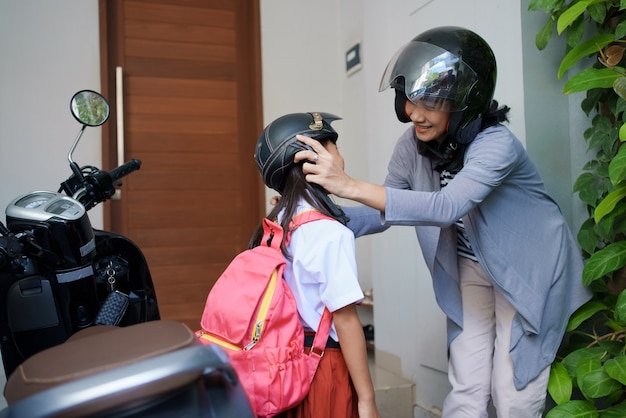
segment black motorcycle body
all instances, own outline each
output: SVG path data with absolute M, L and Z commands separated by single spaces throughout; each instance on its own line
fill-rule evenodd
M 102 125 L 109 116 L 109 106 L 105 99 L 96 92 L 85 90 L 75 94 L 70 103 L 72 113 L 83 125 L 68 154 L 72 175 L 62 183 L 58 191 L 35 191 L 15 199 L 6 207 L 6 226 L 0 222 L 0 348 L 7 377 L 21 363 L 34 354 L 64 342 L 78 331 L 96 324 L 125 326 L 160 319 L 155 290 L 148 266 L 141 250 L 128 238 L 115 233 L 94 229 L 87 214 L 88 210 L 114 196 L 119 179 L 140 168 L 141 161 L 132 160 L 108 172 L 92 166 L 79 167 L 71 158 L 85 127 Z

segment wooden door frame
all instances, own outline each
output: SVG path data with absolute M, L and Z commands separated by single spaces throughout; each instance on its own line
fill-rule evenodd
M 238 86 L 238 113 L 241 119 L 239 123 L 238 140 L 241 149 L 248 149 L 252 138 L 257 138 L 263 128 L 262 81 L 262 69 L 260 37 L 260 0 L 234 0 L 236 4 L 238 20 L 236 34 L 239 47 L 237 51 L 238 62 L 236 79 Z M 123 0 L 99 0 L 100 65 L 101 77 L 101 91 L 109 100 L 111 107 L 110 115 L 116 115 L 117 109 L 115 101 L 115 66 L 123 64 L 123 50 L 113 49 L 117 44 L 114 40 L 123 38 L 123 25 L 117 23 L 124 20 L 115 22 L 113 30 L 108 29 L 108 15 L 119 15 L 123 10 Z M 251 199 L 257 203 L 259 210 L 256 215 L 241 220 L 243 230 L 254 231 L 265 211 L 265 188 L 250 155 L 240 151 L 240 168 L 243 172 L 241 190 L 246 195 L 242 201 Z M 102 167 L 109 170 L 117 166 L 117 146 L 116 142 L 117 122 L 114 116 L 110 121 L 102 126 Z M 117 219 L 125 231 L 127 223 L 126 199 L 109 201 L 103 207 L 103 223 L 105 229 L 111 230 L 112 219 Z M 123 185 L 121 191 L 125 192 Z

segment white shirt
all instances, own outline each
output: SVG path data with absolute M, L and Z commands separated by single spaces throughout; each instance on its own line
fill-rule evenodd
M 353 232 L 338 221 L 322 219 L 304 224 L 292 232 L 288 249 L 292 259 L 287 261 L 284 277 L 294 295 L 303 325 L 306 330 L 317 330 L 325 306 L 333 312 L 350 304 L 360 302 L 364 297 L 358 279 L 355 252 L 355 238 Z M 333 322 L 330 335 L 334 340 L 338 340 Z M 302 205 L 297 213 L 312 208 Z

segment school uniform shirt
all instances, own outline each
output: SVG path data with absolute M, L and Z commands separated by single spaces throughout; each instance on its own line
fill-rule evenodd
M 358 279 L 355 251 L 355 238 L 353 232 L 338 221 L 322 219 L 304 224 L 292 232 L 287 249 L 292 259 L 287 261 L 284 277 L 294 296 L 303 325 L 306 330 L 317 331 L 325 306 L 332 312 L 351 304 L 360 302 L 364 297 Z M 331 338 L 338 342 L 337 334 L 333 323 L 330 334 Z M 313 209 L 304 202 L 296 213 Z
M 466 148 L 463 167 L 445 187 L 441 188 L 440 173 L 435 171 L 429 158 L 418 153 L 413 127 L 409 128 L 398 140 L 389 164 L 386 181 L 386 209 L 384 213 L 365 207 L 344 207 L 345 212 L 351 219 L 348 225 L 358 236 L 381 231 L 392 225 L 413 225 L 427 265 L 431 273 L 437 302 L 448 318 L 448 344 L 461 332 L 463 325 L 462 308 L 457 265 L 457 234 L 455 223 L 461 218 L 471 246 L 479 263 L 491 280 L 494 286 L 517 310 L 512 326 L 510 353 L 513 362 L 515 387 L 519 390 L 553 362 L 570 315 L 591 297 L 591 291 L 582 285 L 583 260 L 577 244 L 555 201 L 548 195 L 536 169 L 519 140 L 503 124 L 484 129 Z

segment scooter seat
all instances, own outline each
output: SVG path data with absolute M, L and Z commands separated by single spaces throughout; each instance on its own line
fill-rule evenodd
M 249 404 L 225 353 L 215 346 L 203 346 L 197 343 L 193 333 L 187 326 L 176 321 L 152 321 L 121 328 L 106 326 L 88 328 L 73 335 L 67 342 L 35 354 L 20 365 L 7 379 L 5 394 L 9 407 L 0 413 L 0 418 L 12 417 L 65 416 L 134 416 L 135 412 L 140 416 L 213 416 L 206 408 L 225 416 L 253 417 Z

